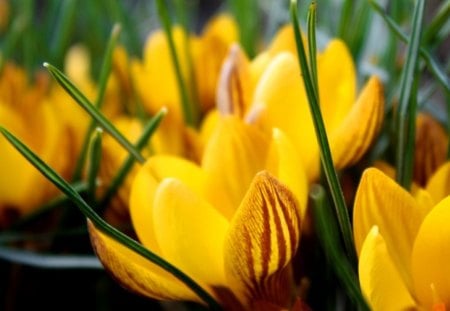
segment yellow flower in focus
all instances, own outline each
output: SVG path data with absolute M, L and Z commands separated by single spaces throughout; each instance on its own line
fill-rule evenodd
M 290 262 L 297 249 L 300 237 L 300 221 L 306 201 L 306 178 L 298 163 L 296 152 L 282 132 L 265 133 L 233 116 L 228 116 L 220 119 L 212 134 L 203 156 L 201 166 L 178 157 L 163 155 L 152 156 L 139 171 L 132 185 L 130 208 L 133 224 L 140 241 L 147 247 L 179 268 L 199 283 L 227 309 L 251 309 L 256 305 L 272 304 L 284 309 L 292 304 L 294 296 Z M 165 300 L 199 300 L 185 285 L 173 277 L 97 231 L 91 226 L 91 235 L 93 244 L 99 257 L 108 270 L 125 286 L 142 295 Z
M 310 181 L 317 179 L 319 174 L 319 150 L 312 119 L 296 55 L 294 34 L 290 25 L 282 28 L 268 49 L 260 54 L 251 63 L 237 45 L 232 46 L 222 68 L 217 93 L 217 106 L 220 113 L 231 113 L 240 117 L 265 129 L 278 128 L 288 136 L 298 151 Z M 383 90 L 380 80 L 376 77 L 371 77 L 356 99 L 356 81 L 354 65 L 348 50 L 342 41 L 332 40 L 324 51 L 317 56 L 318 73 L 321 109 L 326 128 L 335 166 L 340 169 L 356 163 L 368 149 L 378 133 L 384 116 L 384 103 Z M 210 124 L 205 124 L 204 136 L 208 137 Z M 214 123 L 214 116 L 208 116 L 207 122 Z
M 390 178 L 375 168 L 366 169 L 361 180 L 355 200 L 353 221 L 355 243 L 359 257 L 359 277 L 362 290 L 373 310 L 397 310 L 418 309 L 439 310 L 450 307 L 450 265 L 448 259 L 450 255 L 449 243 L 450 239 L 450 203 L 449 190 L 450 166 L 447 162 L 431 178 L 426 191 L 422 190 L 421 195 L 413 197 Z
M 13 64 L 7 63 L 3 69 L 0 79 L 0 124 L 14 134 L 26 144 L 46 162 L 62 175 L 67 175 L 67 170 L 70 159 L 64 156 L 68 150 L 68 143 L 64 126 L 54 108 L 49 102 L 46 96 L 48 89 L 48 75 L 38 75 L 32 85 L 29 85 L 25 72 Z M 18 152 L 1 136 L 0 141 L 0 189 L 0 215 L 6 213 L 8 209 L 13 209 L 20 215 L 28 213 L 57 192 L 55 187 L 47 180 Z

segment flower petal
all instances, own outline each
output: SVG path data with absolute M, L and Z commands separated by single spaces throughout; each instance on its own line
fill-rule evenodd
M 98 257 L 109 273 L 124 287 L 134 292 L 147 297 L 165 300 L 189 300 L 201 302 L 197 296 L 186 286 L 173 276 L 164 270 L 97 230 L 92 223 L 88 221 L 88 227 L 92 245 Z
M 333 159 L 335 166 L 339 169 L 355 163 L 360 159 L 371 145 L 379 131 L 384 115 L 384 100 L 382 86 L 380 80 L 373 76 L 367 83 L 359 96 L 357 101 L 347 116 L 342 116 L 341 123 L 335 126 L 337 130 L 330 132 L 330 142 Z
M 450 194 L 450 162 L 446 162 L 441 166 L 438 169 L 430 178 L 427 184 L 426 189 L 430 194 L 433 199 L 438 202 L 448 195 Z
M 202 163 L 202 167 L 206 174 L 205 195 L 209 202 L 219 210 L 227 219 L 231 219 L 232 216 L 242 200 L 255 174 L 264 168 L 270 137 L 257 129 L 256 127 L 246 124 L 241 120 L 233 116 L 219 118 L 217 126 L 211 136 L 204 152 Z
M 186 183 L 192 189 L 198 193 L 202 192 L 204 181 L 204 177 L 200 168 L 194 164 L 181 158 L 174 157 L 174 156 L 159 155 L 149 158 L 142 168 L 137 173 L 132 185 L 130 197 L 130 212 L 134 228 L 140 241 L 148 248 L 159 254 L 160 248 L 155 238 L 154 221 L 153 214 L 155 194 L 158 184 L 163 178 L 174 177 Z
M 327 46 L 325 50 L 317 56 L 317 66 L 321 108 L 322 113 L 328 132 L 330 133 L 340 126 L 343 121 L 347 116 L 355 102 L 356 86 L 356 73 L 350 52 L 343 41 L 337 40 L 332 40 Z
M 215 208 L 205 201 L 180 181 L 174 178 L 168 178 L 163 180 L 159 186 L 155 195 L 155 207 L 153 211 L 155 234 L 163 256 L 178 267 L 193 277 L 211 285 L 225 285 L 223 246 L 229 223 Z
M 369 304 L 372 310 L 378 310 L 382 311 L 389 310 L 395 311 L 400 310 L 409 310 L 414 309 L 415 303 L 396 267 L 389 253 L 384 240 L 378 231 L 378 227 L 374 226 L 370 231 L 362 246 L 359 262 L 359 276 L 361 289 Z
M 450 256 L 450 197 L 447 197 L 435 206 L 425 218 L 420 228 L 415 241 L 412 253 L 412 271 L 417 298 L 423 304 L 430 309 L 434 303 L 442 302 L 450 307 L 450 264 L 449 260 Z M 437 298 L 442 301 L 434 301 Z
M 283 183 L 292 191 L 299 203 L 299 213 L 302 219 L 306 212 L 308 190 L 308 186 L 306 174 L 301 162 L 298 161 L 299 157 L 297 151 L 284 133 L 278 129 L 273 130 L 272 140 L 269 151 L 268 162 L 266 165 L 266 169 Z
M 318 176 L 319 172 L 319 152 L 313 124 L 310 113 L 297 60 L 292 54 L 285 52 L 279 54 L 271 61 L 260 80 L 255 91 L 253 101 L 253 105 L 261 105 L 265 108 L 262 109 L 261 118 L 254 123 L 266 128 L 278 128 L 288 136 L 299 153 L 310 180 Z
M 298 213 L 297 201 L 291 192 L 267 172 L 262 172 L 257 174 L 250 188 L 231 222 L 228 236 L 225 243 L 225 270 L 231 289 L 244 305 L 248 305 L 255 300 L 263 300 L 284 307 L 290 300 L 292 292 L 290 274 L 290 261 L 297 249 L 300 236 L 300 219 Z
M 408 288 L 412 288 L 412 282 L 410 274 L 410 259 L 413 243 L 420 225 L 428 210 L 425 206 L 419 205 L 412 196 L 391 179 L 378 170 L 373 168 L 369 168 L 364 172 L 359 185 L 355 199 L 353 219 L 354 229 L 354 236 L 357 253 L 360 254 L 363 242 L 370 230 L 374 226 L 378 226 L 380 233 L 384 238 L 386 246 L 393 261 Z

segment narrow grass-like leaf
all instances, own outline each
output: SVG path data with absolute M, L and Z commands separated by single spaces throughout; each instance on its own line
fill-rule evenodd
M 175 70 L 175 74 L 177 81 L 180 95 L 181 99 L 182 109 L 185 121 L 187 125 L 194 127 L 197 125 L 198 119 L 198 113 L 196 108 L 190 100 L 188 90 L 185 82 L 183 76 L 180 61 L 176 50 L 173 36 L 172 31 L 172 25 L 167 6 L 167 2 L 163 0 L 157 0 L 156 3 L 159 17 L 165 31 L 167 40 L 169 44 L 170 53 Z
M 345 246 L 347 254 L 351 262 L 356 262 L 356 258 L 350 221 L 342 190 L 333 162 L 324 123 L 320 109 L 319 99 L 315 94 L 312 77 L 310 73 L 304 46 L 302 41 L 300 28 L 297 15 L 297 0 L 291 0 L 290 12 L 294 30 L 297 47 L 298 58 L 303 77 L 304 84 L 313 121 L 317 139 L 319 144 L 321 161 L 327 181 L 331 190 L 332 196 L 338 219 L 340 230 Z
M 131 154 L 140 162 L 143 163 L 145 160 L 129 141 L 128 141 L 102 113 L 92 105 L 88 99 L 82 94 L 64 74 L 55 67 L 48 63 L 44 63 L 44 65 L 58 82 L 69 94 L 76 102 L 98 122 L 101 127 L 109 133 Z
M 27 21 L 25 16 L 19 15 L 12 23 L 11 27 L 8 31 L 4 42 L 2 50 L 0 54 L 0 73 L 2 70 L 4 65 L 8 59 L 10 59 L 12 51 L 16 50 L 20 39 L 26 27 Z
M 229 5 L 238 24 L 239 28 L 240 38 L 240 42 L 249 57 L 251 58 L 255 56 L 255 51 L 258 32 L 258 20 L 260 15 L 259 12 L 258 1 L 254 0 L 229 0 Z
M 220 310 L 220 305 L 199 285 L 191 278 L 176 267 L 141 245 L 141 244 L 129 237 L 110 225 L 101 218 L 66 181 L 56 172 L 19 140 L 4 128 L 0 127 L 0 131 L 7 140 L 34 166 L 48 179 L 64 193 L 77 205 L 80 210 L 93 224 L 96 228 L 105 234 L 168 272 L 181 281 L 200 297 L 204 302 L 208 304 L 211 309 Z
M 318 233 L 319 239 L 326 254 L 328 261 L 333 268 L 335 272 L 353 303 L 359 307 L 358 310 L 370 310 L 361 292 L 357 277 L 349 262 L 342 253 L 338 246 L 340 241 L 337 238 L 337 229 L 334 219 L 326 205 L 325 193 L 321 185 L 313 185 L 310 192 L 310 196 L 314 204 L 313 212 L 315 225 Z
M 413 22 L 411 38 L 408 45 L 405 65 L 403 69 L 401 79 L 399 105 L 397 113 L 397 119 L 398 131 L 396 155 L 396 179 L 405 189 L 409 190 L 411 186 L 412 180 L 413 160 L 414 154 L 415 116 L 417 99 L 410 100 L 413 88 L 414 79 L 418 78 L 415 72 L 417 66 L 420 42 L 422 30 L 424 7 L 424 0 L 418 0 L 415 6 L 412 23 Z
M 20 250 L 4 246 L 0 246 L 0 259 L 1 259 L 20 264 L 35 267 L 49 269 L 95 269 L 102 270 L 103 267 L 97 257 L 86 255 L 63 255 L 41 254 L 30 251 Z
M 105 208 L 124 181 L 126 177 L 135 163 L 135 159 L 130 155 L 125 161 L 114 177 L 109 187 L 103 197 L 101 198 L 99 206 Z M 135 146 L 137 150 L 141 151 L 147 144 L 152 135 L 158 127 L 160 123 L 167 113 L 167 108 L 163 108 L 148 122 L 144 128 L 141 136 L 137 142 Z
M 307 17 L 308 39 L 309 62 L 310 66 L 309 67 L 311 75 L 313 80 L 313 84 L 316 95 L 320 103 L 318 84 L 317 65 L 317 61 L 316 28 L 316 2 L 314 1 L 310 4 Z
M 103 59 L 99 80 L 99 87 L 97 96 L 95 106 L 99 111 L 103 105 L 105 93 L 107 86 L 108 79 L 111 71 L 112 65 L 112 61 L 114 49 L 116 45 L 120 34 L 121 28 L 120 24 L 114 24 Z M 78 157 L 77 162 L 75 168 L 73 179 L 78 180 L 81 176 L 82 171 L 84 167 L 87 155 L 87 151 L 92 131 L 95 129 L 96 123 L 94 118 L 90 123 L 83 142 L 81 151 Z
M 53 54 L 52 52 L 53 58 L 58 64 L 62 64 L 67 47 L 69 43 L 70 36 L 73 31 L 74 27 L 76 14 L 77 0 L 67 0 L 59 2 L 59 10 L 57 14 L 54 15 L 58 17 L 56 27 L 53 25 L 52 45 L 51 43 Z
M 88 190 L 88 196 L 91 202 L 95 204 L 96 193 L 97 177 L 99 170 L 101 162 L 102 152 L 102 136 L 103 130 L 100 128 L 96 128 L 96 129 L 91 136 L 89 150 L 89 163 L 87 176 Z
M 432 43 L 432 42 L 439 33 L 439 32 L 444 25 L 449 22 L 450 14 L 450 1 L 444 1 L 438 10 L 438 12 L 431 22 L 428 27 L 424 33 L 423 40 L 425 45 Z
M 450 92 L 450 87 L 447 75 L 443 72 L 441 68 L 445 68 L 439 64 L 424 47 L 420 47 L 419 50 L 420 55 L 433 75 L 437 80 L 444 88 L 446 92 Z M 398 25 L 386 14 L 381 6 L 377 2 L 373 0 L 369 0 L 371 4 L 375 10 L 384 20 L 389 27 L 398 37 L 398 38 L 409 45 L 410 43 L 408 38 L 402 31 Z
M 348 41 L 345 39 L 348 39 L 349 35 L 349 30 L 351 22 L 352 13 L 352 9 L 355 3 L 351 0 L 345 0 L 343 4 L 342 3 L 341 14 L 338 28 L 338 32 L 337 35 L 345 41 Z M 354 30 L 353 28 L 352 31 Z

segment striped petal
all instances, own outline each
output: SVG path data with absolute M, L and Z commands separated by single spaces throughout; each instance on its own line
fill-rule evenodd
M 440 303 L 444 303 L 447 307 L 450 306 L 450 265 L 449 261 L 450 255 L 450 225 L 450 197 L 447 197 L 435 206 L 425 218 L 421 226 L 416 238 L 412 254 L 412 271 L 417 298 L 423 304 L 429 309 L 435 304 Z
M 205 193 L 207 200 L 221 212 L 227 219 L 231 219 L 232 216 L 242 200 L 255 174 L 264 168 L 270 137 L 259 131 L 253 126 L 246 124 L 241 120 L 233 116 L 220 118 L 220 119 L 205 148 L 204 155 L 202 162 L 202 168 L 206 174 Z
M 204 181 L 204 177 L 200 168 L 194 164 L 181 158 L 171 156 L 159 155 L 149 158 L 143 167 L 137 173 L 132 185 L 130 197 L 130 213 L 134 228 L 140 241 L 147 247 L 158 253 L 160 248 L 155 238 L 154 222 L 153 213 L 155 195 L 159 182 L 165 178 L 171 177 L 176 178 L 187 184 L 192 189 L 198 193 L 202 192 Z
M 88 227 L 92 245 L 98 257 L 108 272 L 124 287 L 131 291 L 146 297 L 164 300 L 189 300 L 201 302 L 197 296 L 187 287 L 177 279 L 167 272 L 109 237 L 97 230 L 92 223 L 88 222 Z
M 337 130 L 330 132 L 330 142 L 333 159 L 335 166 L 339 169 L 355 163 L 362 157 L 378 134 L 384 115 L 384 104 L 383 89 L 380 80 L 373 76 L 367 83 L 359 96 L 357 101 L 347 116 L 343 116 L 340 124 L 335 126 Z
M 361 289 L 369 304 L 372 310 L 377 311 L 385 311 L 410 310 L 415 309 L 415 303 L 396 267 L 389 253 L 383 238 L 379 233 L 378 227 L 374 226 L 370 231 L 363 244 L 359 260 L 359 276 Z
M 398 185 L 391 179 L 378 170 L 373 168 L 369 168 L 364 172 L 356 194 L 353 217 L 355 243 L 358 254 L 360 254 L 363 242 L 370 230 L 374 226 L 378 226 L 380 234 L 384 237 L 387 248 L 397 269 L 404 280 L 408 288 L 412 288 L 412 282 L 410 274 L 410 262 L 412 247 L 420 225 L 428 211 L 425 206 L 419 205 L 411 195 Z
M 232 220 L 225 243 L 225 269 L 230 288 L 244 305 L 249 306 L 254 300 L 262 300 L 285 308 L 292 297 L 290 262 L 297 249 L 300 236 L 300 219 L 298 213 L 297 202 L 292 193 L 267 172 L 262 172 L 257 174 L 243 201 Z
M 293 192 L 299 203 L 299 210 L 302 220 L 306 212 L 308 189 L 307 177 L 302 163 L 298 161 L 299 156 L 296 150 L 286 135 L 280 129 L 274 129 L 270 146 L 266 169 L 283 183 Z
M 433 199 L 438 202 L 450 194 L 450 162 L 446 162 L 441 166 L 438 169 L 430 178 L 427 184 L 426 189 L 430 194 Z

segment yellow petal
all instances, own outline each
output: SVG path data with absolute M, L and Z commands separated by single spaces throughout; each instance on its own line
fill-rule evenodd
M 285 308 L 291 297 L 292 293 L 289 264 L 297 249 L 300 236 L 300 219 L 298 213 L 297 201 L 291 192 L 274 178 L 266 172 L 261 172 L 255 178 L 241 205 L 232 220 L 225 244 L 225 270 L 231 289 L 244 305 L 248 305 L 254 300 L 263 300 Z
M 170 113 L 174 114 L 176 118 L 181 119 L 181 101 L 174 68 L 166 36 L 164 32 L 161 30 L 151 34 L 146 43 L 144 50 L 144 72 L 136 76 L 136 85 L 143 99 L 143 103 L 145 107 L 150 113 L 154 113 L 164 106 L 168 107 Z M 182 74 L 184 78 L 188 78 L 188 69 L 184 41 L 185 34 L 181 27 L 175 26 L 172 30 L 175 48 L 178 53 Z
M 428 211 L 425 206 L 418 205 L 412 196 L 388 177 L 378 170 L 373 168 L 368 168 L 363 174 L 356 195 L 353 214 L 354 234 L 355 243 L 358 254 L 361 253 L 362 243 L 373 226 L 378 226 L 380 233 L 385 239 L 386 246 L 393 261 L 408 288 L 412 288 L 412 282 L 410 274 L 410 261 L 412 248 L 417 232 L 422 221 Z
M 284 26 L 277 32 L 272 41 L 268 49 L 268 52 L 273 55 L 277 54 L 281 52 L 289 52 L 293 54 L 293 55 L 297 55 L 297 48 L 296 44 L 295 37 L 292 25 L 289 24 Z
M 293 192 L 299 203 L 299 213 L 302 219 L 306 212 L 308 190 L 308 186 L 306 174 L 301 162 L 298 161 L 299 157 L 297 151 L 284 133 L 278 129 L 274 129 L 270 146 L 266 169 L 289 188 Z
M 271 129 L 275 127 L 280 129 L 288 136 L 299 153 L 304 166 L 307 171 L 308 178 L 311 180 L 318 176 L 319 170 L 319 158 L 317 142 L 308 104 L 306 99 L 306 95 L 301 78 L 300 72 L 296 58 L 291 53 L 280 53 L 271 61 L 260 80 L 254 94 L 253 105 L 263 105 L 263 110 L 260 119 L 255 122 L 265 128 Z
M 384 115 L 384 100 L 382 86 L 378 78 L 372 77 L 367 83 L 360 95 L 357 101 L 347 116 L 341 120 L 341 124 L 337 126 L 336 130 L 330 133 L 330 142 L 333 159 L 335 166 L 339 169 L 355 163 L 362 157 L 378 134 Z
M 450 256 L 450 197 L 447 197 L 434 207 L 425 218 L 419 230 L 414 246 L 412 254 L 412 270 L 417 299 L 429 309 L 434 303 L 443 302 L 447 307 L 450 306 L 450 264 L 449 260 Z M 442 301 L 434 301 L 433 294 L 436 297 Z
M 209 21 L 196 45 L 191 45 L 193 50 L 192 55 L 195 68 L 194 69 L 200 102 L 204 111 L 213 107 L 215 103 L 217 83 L 222 64 L 229 51 L 231 44 L 238 41 L 238 32 L 237 25 L 229 15 L 221 14 Z
M 254 127 L 233 116 L 220 118 L 215 130 L 212 134 L 204 152 L 204 156 L 202 162 L 202 166 L 207 177 L 205 194 L 208 201 L 220 211 L 227 219 L 230 219 L 242 200 L 255 174 L 264 168 L 270 137 L 259 131 Z
M 184 184 L 175 178 L 168 178 L 163 180 L 159 186 L 155 195 L 155 207 L 153 213 L 156 238 L 161 249 L 162 256 L 196 279 L 211 285 L 225 285 L 223 246 L 225 237 L 229 224 L 227 220 L 212 206 L 196 194 Z
M 318 55 L 317 61 L 321 109 L 328 133 L 332 132 L 339 127 L 351 109 L 355 102 L 356 86 L 356 73 L 351 55 L 344 42 L 337 40 L 332 40 L 323 52 Z M 365 123 L 358 123 L 360 125 Z M 364 105 L 368 105 L 366 102 Z
M 430 194 L 433 199 L 438 202 L 448 195 L 450 194 L 450 162 L 446 162 L 431 176 L 427 184 L 426 189 Z
M 130 212 L 133 224 L 140 241 L 148 248 L 159 254 L 160 248 L 155 238 L 154 222 L 153 215 L 155 192 L 160 181 L 165 178 L 172 177 L 179 179 L 188 185 L 192 189 L 198 193 L 202 192 L 204 181 L 204 177 L 202 172 L 198 166 L 181 158 L 170 156 L 159 155 L 149 158 L 143 167 L 137 173 L 132 185 L 130 197 Z
M 92 245 L 98 257 L 109 273 L 120 283 L 126 288 L 134 292 L 147 297 L 165 300 L 189 300 L 201 302 L 197 296 L 186 286 L 177 279 L 167 272 L 109 237 L 97 230 L 92 223 L 88 222 L 88 227 Z
M 377 311 L 388 311 L 407 310 L 414 309 L 415 303 L 396 267 L 389 253 L 384 240 L 378 231 L 378 227 L 374 226 L 370 231 L 363 244 L 359 260 L 359 276 L 361 289 L 369 304 L 372 310 Z

